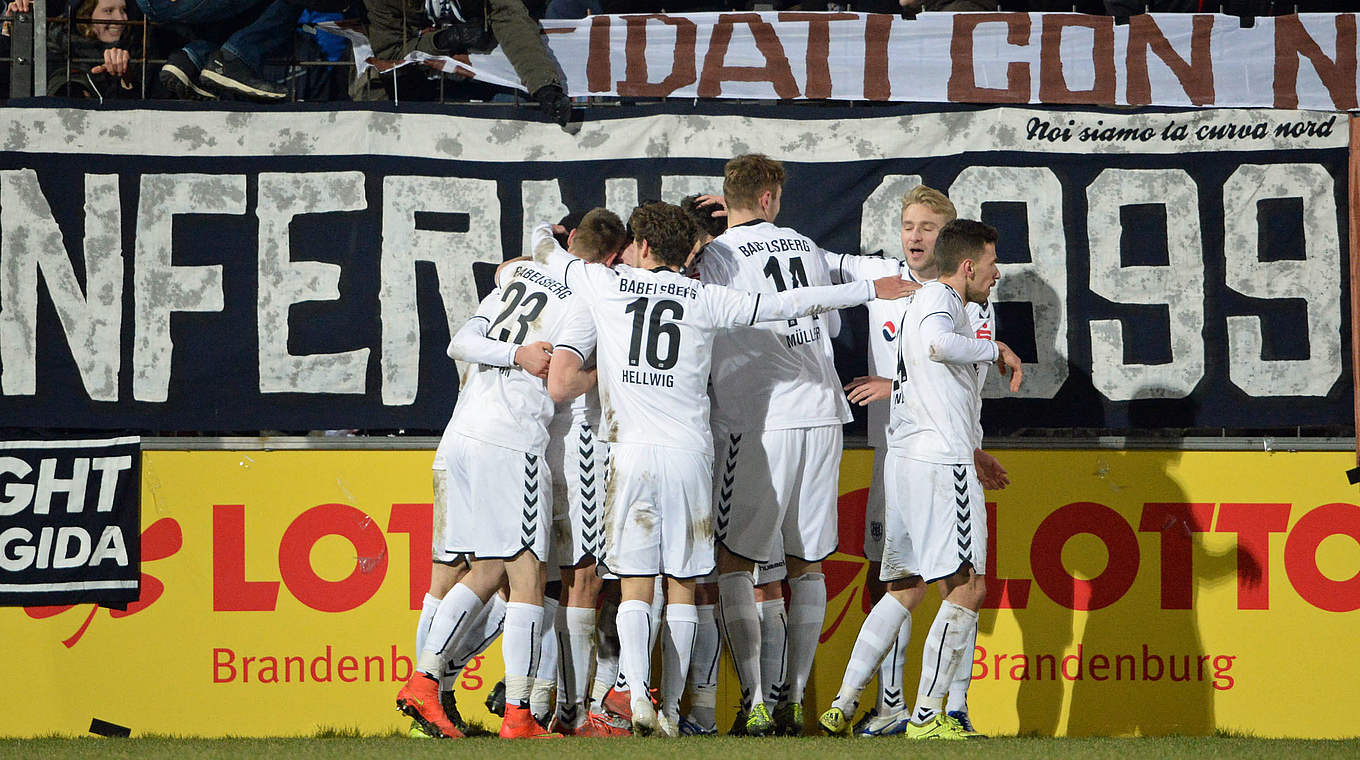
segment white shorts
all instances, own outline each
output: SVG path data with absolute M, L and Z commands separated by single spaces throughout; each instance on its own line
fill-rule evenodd
M 985 572 L 987 536 L 985 498 L 972 463 L 948 465 L 930 463 L 889 454 L 886 459 L 885 477 L 887 497 L 885 541 L 880 578 L 885 581 L 898 580 L 917 574 L 929 583 L 952 575 L 966 563 L 979 573 Z
M 836 550 L 838 543 L 837 511 L 839 474 L 843 443 L 841 426 L 835 425 L 728 435 L 718 451 L 718 470 L 714 485 L 717 538 L 731 553 L 760 563 L 773 560 L 773 527 L 780 526 L 785 554 L 810 562 L 822 561 Z
M 785 580 L 787 576 L 787 562 L 782 547 L 782 536 L 776 534 L 775 544 L 772 548 L 772 557 L 768 562 L 757 563 L 753 579 L 754 585 L 759 586 Z
M 554 515 L 551 553 L 555 564 L 561 567 L 574 567 L 586 559 L 598 557 L 603 540 L 604 527 L 602 523 L 605 479 L 608 468 L 608 443 L 596 438 L 589 424 L 581 422 L 568 428 L 565 439 L 554 436 L 550 439 L 546 455 L 552 472 Z
M 432 534 L 432 561 L 447 565 L 464 564 L 468 561 L 465 553 L 448 551 L 444 548 L 449 542 L 449 538 L 445 535 L 447 530 L 449 505 L 447 483 L 447 471 L 442 468 L 433 470 Z
M 662 574 L 676 578 L 696 578 L 710 573 L 714 567 L 711 497 L 712 460 L 703 454 L 673 448 L 632 444 L 613 444 L 610 453 L 610 468 L 605 501 L 605 533 L 601 561 L 603 572 L 626 576 L 648 576 Z
M 884 473 L 886 448 L 875 448 L 872 477 L 866 500 L 864 543 L 864 557 L 871 563 L 882 562 L 885 531 L 885 504 Z
M 444 552 L 469 552 L 479 559 L 509 559 L 527 549 L 542 561 L 546 558 L 552 510 L 551 478 L 543 457 L 537 454 L 506 448 L 455 433 L 446 436 L 440 445 L 447 469 L 448 503 L 447 526 L 456 528 L 457 536 L 446 536 Z

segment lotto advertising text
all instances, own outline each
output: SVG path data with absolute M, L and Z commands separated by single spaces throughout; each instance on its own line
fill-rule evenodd
M 1337 736 L 1349 724 L 1345 711 L 1360 698 L 1360 665 L 1345 653 L 1360 603 L 1360 509 L 1343 473 L 1353 462 L 1347 453 L 997 450 L 1014 485 L 988 494 L 988 596 L 980 621 L 969 701 L 974 721 L 991 734 L 1208 734 L 1218 730 L 1314 737 Z M 0 735 L 82 734 L 95 717 L 146 732 L 192 735 L 309 735 L 326 726 L 385 733 L 405 727 L 392 698 L 415 664 L 415 625 L 430 573 L 432 451 L 147 452 L 142 460 L 142 598 L 122 611 L 89 605 L 0 609 L 0 635 L 12 645 L 4 671 L 29 691 L 0 717 Z M 828 606 L 807 705 L 814 716 L 833 698 L 854 639 L 871 603 L 865 596 L 864 507 L 872 470 L 872 451 L 848 450 L 841 466 L 839 551 L 825 562 Z M 498 643 L 470 664 L 457 685 L 464 717 L 495 727 L 481 703 L 502 672 Z M 939 604 L 934 591 L 916 613 L 905 678 L 909 688 L 919 675 L 921 642 Z M 737 704 L 738 688 L 726 665 L 718 705 Z

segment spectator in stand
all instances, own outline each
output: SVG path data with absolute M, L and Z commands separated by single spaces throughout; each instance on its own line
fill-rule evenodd
M 140 78 L 140 65 L 133 65 L 129 50 L 133 47 L 134 33 L 123 22 L 129 20 L 125 0 L 84 0 L 71 10 L 76 21 L 74 34 L 69 33 L 67 25 L 50 24 L 48 54 L 50 76 L 46 85 L 39 93 L 76 97 L 132 97 L 140 94 L 140 89 L 134 85 Z M 7 5 L 7 15 L 32 12 L 32 0 L 14 0 Z M 3 27 L 3 35 L 9 36 L 9 21 Z
M 286 97 L 286 90 L 280 84 L 261 78 L 263 59 L 291 43 L 302 7 L 283 0 L 136 0 L 150 21 L 161 23 L 178 23 L 200 26 L 201 36 L 168 56 L 160 74 L 161 84 L 182 99 L 206 100 L 228 96 L 263 102 L 278 102 Z M 226 40 L 219 45 L 209 40 L 224 35 Z
M 548 117 L 565 126 L 571 115 L 571 102 L 566 94 L 560 70 L 549 52 L 539 26 L 521 0 L 364 0 L 369 19 L 369 37 L 374 57 L 381 60 L 398 60 L 415 51 L 437 56 L 491 51 L 499 44 L 529 93 Z

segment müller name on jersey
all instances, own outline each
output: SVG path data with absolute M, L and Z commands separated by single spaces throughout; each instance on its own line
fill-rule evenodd
M 630 369 L 621 369 L 621 381 L 632 384 L 666 387 L 675 387 L 675 379 L 671 374 L 663 372 L 645 371 Z
M 766 252 L 771 253 L 790 251 L 810 252 L 811 248 L 807 240 L 800 238 L 778 238 L 769 240 L 756 240 L 738 246 L 738 250 L 747 257 L 757 254 Z
M 524 265 L 518 265 L 515 270 L 513 276 L 534 282 L 561 300 L 571 296 L 572 292 L 566 285 L 544 274 L 535 268 Z
M 643 295 L 671 295 L 687 299 L 697 298 L 698 292 L 697 286 L 680 283 L 668 282 L 655 282 L 630 279 L 625 275 L 618 279 L 619 292 Z

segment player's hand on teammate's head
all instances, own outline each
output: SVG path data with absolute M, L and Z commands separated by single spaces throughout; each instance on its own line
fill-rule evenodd
M 1010 375 L 1009 389 L 1012 393 L 1017 392 L 1021 386 L 1023 374 L 1021 361 L 1015 353 L 1004 343 L 996 341 L 998 349 L 997 367 L 1003 376 Z
M 909 295 L 920 288 L 920 284 L 896 275 L 892 275 L 874 280 L 876 298 L 889 300 L 901 298 Z
M 975 466 L 979 481 L 986 490 L 1002 490 L 1011 483 L 1006 470 L 996 458 L 980 449 L 974 449 Z
M 697 202 L 699 207 L 716 206 L 711 212 L 711 216 L 720 217 L 726 217 L 728 214 L 726 204 L 725 197 L 721 195 L 711 194 L 702 194 L 697 197 Z
M 872 402 L 889 398 L 891 394 L 892 381 L 886 378 L 875 376 L 862 376 L 855 378 L 843 388 L 847 393 L 848 400 L 852 403 L 863 406 L 867 405 Z
M 545 341 L 537 341 L 520 347 L 515 353 L 515 363 L 534 376 L 546 379 L 548 374 L 550 364 L 552 345 Z

